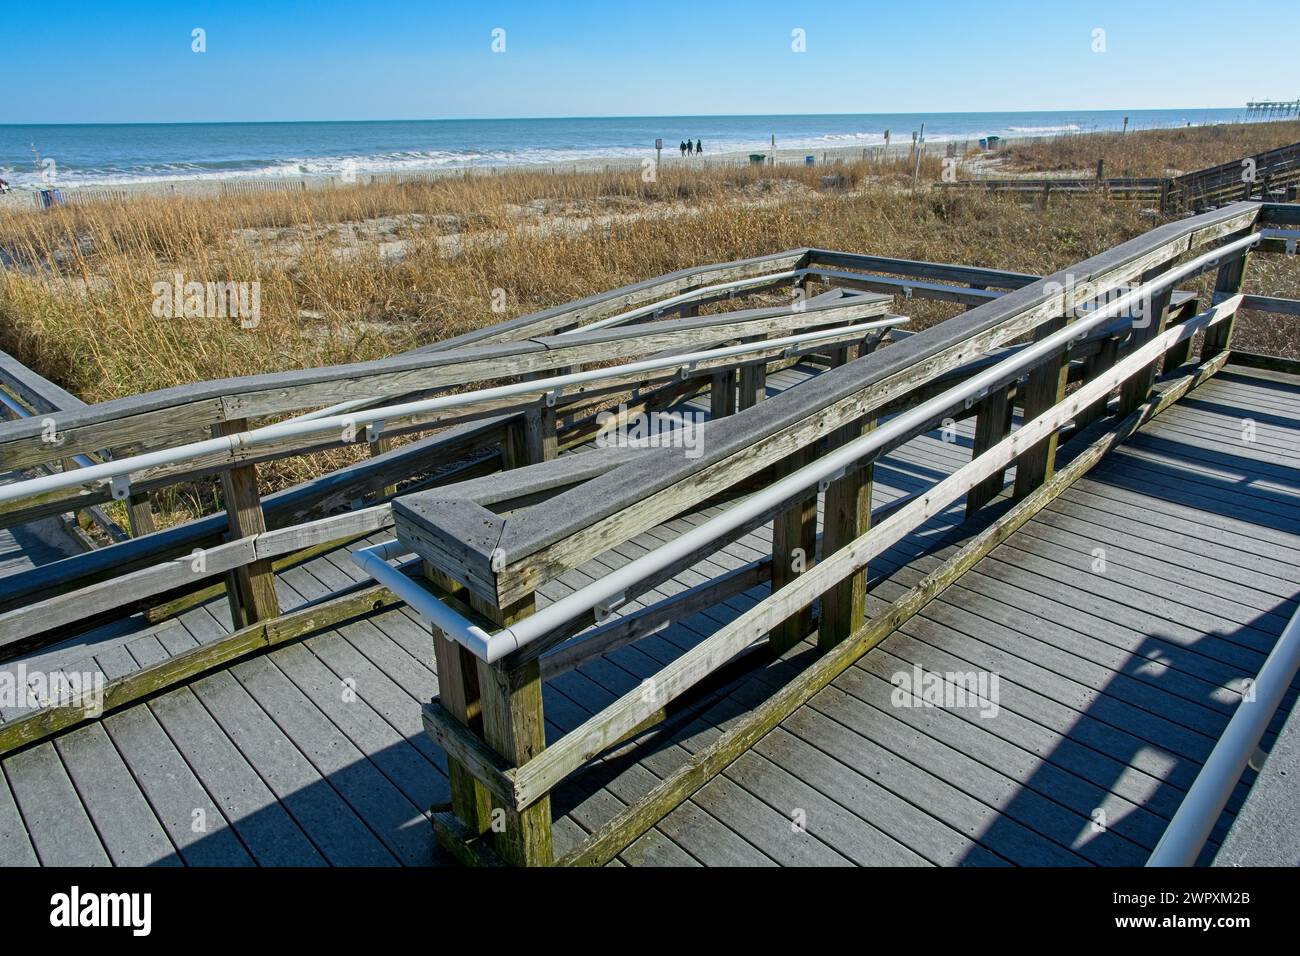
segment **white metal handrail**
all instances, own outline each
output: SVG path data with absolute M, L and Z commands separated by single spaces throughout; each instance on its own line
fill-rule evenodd
M 356 428 L 392 419 L 450 409 L 470 404 L 526 394 L 555 391 L 571 386 L 613 377 L 690 366 L 703 362 L 774 349 L 795 348 L 823 340 L 898 326 L 909 321 L 903 316 L 892 317 L 720 348 L 664 356 L 626 364 L 457 393 L 422 400 L 370 408 L 350 414 L 295 419 L 242 432 L 117 459 L 68 472 L 61 472 L 0 486 L 0 503 L 17 500 L 36 494 L 118 478 L 136 472 L 193 459 L 331 431 L 356 432 Z M 115 497 L 125 497 L 126 489 L 118 485 L 114 490 Z
M 800 491 L 837 476 L 863 458 L 930 425 L 950 409 L 969 400 L 976 400 L 1018 377 L 1043 360 L 1141 301 L 1258 243 L 1260 238 L 1257 232 L 1224 245 L 1164 273 L 1020 350 L 1015 354 L 879 426 L 866 435 L 848 443 L 735 504 L 717 516 L 496 633 L 487 635 L 409 579 L 398 581 L 358 551 L 353 559 L 388 579 L 383 581 L 401 595 L 421 604 L 438 603 L 439 629 L 486 661 L 493 662 L 557 630 L 592 609 L 618 607 L 638 584 L 795 497 Z M 391 542 L 381 547 L 390 553 L 394 546 Z
M 1242 700 L 1146 863 L 1147 867 L 1180 867 L 1194 864 L 1290 686 L 1300 668 L 1300 613 L 1299 609 L 1291 618 Z

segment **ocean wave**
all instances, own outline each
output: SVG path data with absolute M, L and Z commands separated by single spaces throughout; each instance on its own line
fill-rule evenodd
M 1037 135 L 1055 133 L 1078 132 L 1083 128 L 1079 125 L 1073 123 L 1064 125 L 1050 126 L 1008 126 L 1008 132 L 1031 135 Z

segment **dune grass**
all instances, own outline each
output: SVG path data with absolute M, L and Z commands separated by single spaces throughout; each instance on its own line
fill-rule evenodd
M 1098 160 L 1104 160 L 1106 177 L 1162 177 L 1201 169 L 1300 141 L 1300 120 L 1275 122 L 1221 125 L 1054 137 L 1014 143 L 998 151 L 1010 171 L 1025 173 L 1034 172 L 1095 171 Z

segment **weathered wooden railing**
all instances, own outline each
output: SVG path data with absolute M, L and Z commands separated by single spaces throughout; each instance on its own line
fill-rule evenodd
M 97 461 L 109 456 L 92 450 L 109 446 L 118 457 L 153 451 L 219 429 L 226 432 L 259 415 L 277 417 L 339 400 L 356 409 L 479 385 L 494 375 L 542 376 L 596 361 L 623 361 L 648 351 L 708 347 L 734 337 L 748 340 L 871 317 L 884 310 L 877 299 L 847 299 L 835 292 L 782 307 L 757 308 L 692 319 L 702 305 L 806 283 L 812 269 L 834 286 L 977 304 L 1034 277 L 982 269 L 862 256 L 852 275 L 833 276 L 837 254 L 802 249 L 734 263 L 689 269 L 482 329 L 383 362 L 202 383 L 85 407 L 69 395 L 67 405 L 33 404 L 25 421 L 0 425 L 0 459 L 8 469 L 58 468 L 65 458 L 85 453 Z M 561 450 L 592 438 L 601 404 L 626 395 L 630 411 L 656 409 L 705 388 L 722 397 L 736 383 L 753 397 L 768 369 L 791 359 L 757 354 L 716 375 L 706 363 L 682 380 L 668 373 L 607 381 L 547 406 L 541 395 L 484 402 L 416 420 L 390 421 L 371 449 L 374 457 L 260 499 L 263 523 L 277 533 L 361 503 L 391 496 L 400 481 L 407 491 L 417 482 L 447 482 L 493 471 L 522 443 L 512 440 L 553 415 Z M 157 574 L 159 565 L 259 528 L 249 500 L 242 509 L 154 531 L 150 501 L 157 489 L 253 468 L 288 455 L 316 453 L 349 444 L 341 435 L 337 440 L 288 443 L 253 454 L 214 456 L 131 473 L 127 501 L 135 538 L 0 581 L 0 649 L 15 634 L 14 615 L 25 607 L 137 573 Z M 0 526 L 12 526 L 49 514 L 96 508 L 113 497 L 113 482 L 101 481 L 0 504 Z M 225 586 L 220 583 L 178 602 L 150 591 L 150 617 L 163 617 Z M 390 449 L 393 436 L 439 428 L 436 434 Z M 275 552 L 272 565 L 301 558 L 301 552 Z M 227 489 L 233 497 L 256 487 L 246 479 Z M 22 382 L 3 381 L 20 401 Z M 145 587 L 114 591 L 141 599 Z
M 980 178 L 941 183 L 942 188 L 968 189 L 1033 196 L 1045 203 L 1054 197 L 1102 194 L 1114 199 L 1126 199 L 1150 203 L 1168 214 L 1200 210 L 1236 201 L 1257 198 L 1266 200 L 1284 192 L 1292 200 L 1300 183 L 1300 142 L 1173 177 L 1122 177 L 1100 178 L 1052 177 Z
M 816 379 L 702 427 L 700 457 L 663 448 L 622 461 L 612 448 L 577 474 L 556 462 L 400 498 L 393 505 L 401 552 L 416 552 L 440 597 L 433 635 L 442 695 L 426 709 L 426 729 L 446 748 L 452 770 L 452 810 L 434 815 L 441 842 L 469 862 L 496 854 L 517 865 L 552 863 L 549 793 L 557 783 L 664 717 L 667 707 L 742 653 L 761 645 L 778 654 L 815 634 L 822 658 L 605 826 L 562 863 L 606 861 L 947 585 L 1124 437 L 1225 363 L 1248 251 L 1278 249 L 1257 227 L 1286 224 L 1295 210 L 1242 203 L 1163 227 L 1055 275 L 1025 284 L 940 325 L 827 371 Z M 600 713 L 548 746 L 544 742 L 541 685 L 545 678 L 654 631 L 658 626 L 770 579 L 772 594 Z M 900 537 L 964 498 L 969 513 L 985 519 L 960 551 L 882 616 L 864 621 L 865 565 Z M 951 416 L 977 415 L 973 460 L 931 489 L 873 514 L 869 505 L 873 461 Z M 653 553 L 539 612 L 534 597 L 540 586 L 644 531 L 709 502 L 732 499 L 732 506 L 655 557 Z M 623 618 L 606 620 L 611 610 L 768 520 L 774 521 L 773 556 Z M 1173 310 L 1174 286 L 1216 269 L 1214 301 L 1203 311 L 1189 298 Z M 1086 348 L 1077 389 L 1068 391 L 1075 350 Z M 1079 435 L 1069 462 L 1057 457 L 1061 435 Z M 818 554 L 816 495 L 824 494 L 825 529 Z M 1017 480 L 1005 500 L 1001 475 L 1014 465 Z M 1204 338 L 1200 363 L 1188 365 L 1196 335 Z M 1010 430 L 1012 404 L 1022 409 L 1023 426 Z M 1028 335 L 1033 344 L 1005 348 Z M 1152 392 L 1161 365 L 1166 377 Z
M 873 320 L 887 309 L 889 298 L 859 295 L 866 288 L 899 296 L 979 303 L 1034 277 L 988 270 L 862 256 L 851 275 L 811 260 L 836 254 L 803 249 L 747 261 L 690 269 L 483 329 L 385 362 L 204 383 L 87 407 L 11 360 L 0 386 L 30 417 L 0 426 L 0 462 L 30 477 L 74 454 L 93 466 L 163 449 L 265 411 L 271 419 L 337 399 L 354 411 L 483 385 L 482 377 L 514 370 L 519 378 L 560 374 L 596 359 L 613 361 L 747 340 L 750 351 L 666 374 L 608 375 L 570 392 L 519 394 L 396 424 L 435 433 L 389 450 L 372 443 L 373 457 L 259 499 L 252 468 L 275 457 L 314 453 L 346 442 L 287 445 L 227 460 L 183 458 L 155 471 L 129 469 L 128 507 L 136 537 L 0 579 L 0 659 L 22 654 L 119 614 L 141 611 L 157 621 L 226 592 L 238 627 L 234 634 L 108 683 L 106 706 L 118 706 L 212 666 L 393 600 L 384 587 L 362 588 L 288 615 L 270 603 L 270 573 L 390 525 L 387 501 L 395 493 L 470 478 L 580 445 L 594 437 L 602 406 L 620 401 L 631 413 L 653 411 L 707 390 L 719 414 L 761 398 L 767 372 L 801 360 L 842 361 L 848 350 L 876 340 L 844 325 Z M 171 483 L 220 478 L 233 510 L 151 532 L 150 492 Z M 61 488 L 47 501 L 23 496 L 0 506 L 0 524 L 11 525 L 45 514 L 97 507 L 113 495 L 113 481 L 97 480 Z M 56 704 L 0 728 L 0 752 L 86 718 L 79 707 Z M 700 320 L 691 315 L 705 304 L 793 286 L 801 291 L 780 296 L 791 305 L 723 312 Z M 803 347 L 766 347 L 767 336 L 810 329 L 830 333 Z M 839 287 L 809 299 L 801 290 L 817 277 Z M 63 397 L 58 401 L 40 400 L 31 389 L 34 381 Z M 112 451 L 80 451 L 107 444 Z
M 1197 210 L 1255 196 L 1269 198 L 1273 191 L 1293 189 L 1300 184 L 1300 142 L 1174 177 L 1167 187 L 1164 208 L 1168 211 Z
M 384 418 L 387 435 L 470 422 L 423 445 L 393 450 L 354 468 L 369 486 L 409 479 L 411 461 L 468 449 L 476 441 L 493 440 L 501 456 L 545 459 L 566 445 L 589 440 L 599 404 L 619 399 L 638 409 L 657 407 L 714 385 L 720 370 L 728 374 L 879 336 L 889 297 L 834 292 L 795 306 L 734 312 L 687 322 L 687 342 L 748 338 L 748 345 L 702 351 L 677 344 L 683 337 L 682 320 L 638 326 L 636 350 L 672 354 L 648 360 L 649 370 L 624 363 L 581 374 L 537 379 L 535 365 L 584 357 L 610 358 L 607 342 L 623 350 L 627 332 L 614 330 L 569 336 L 560 344 L 533 338 L 525 350 L 535 368 L 525 385 L 465 391 L 427 402 L 440 408 L 396 414 Z M 339 531 L 329 540 L 319 538 L 328 531 L 295 532 L 304 527 L 303 506 L 339 504 L 339 492 L 349 487 L 336 473 L 314 482 L 312 500 L 299 493 L 284 495 L 294 507 L 281 527 L 270 531 L 255 483 L 255 465 L 274 458 L 337 447 L 360 439 L 359 433 L 328 418 L 309 424 L 327 436 L 323 442 L 317 433 L 250 446 L 259 432 L 243 432 L 239 445 L 212 454 L 208 442 L 190 446 L 192 454 L 161 452 L 171 463 L 156 467 L 127 453 L 83 472 L 88 479 L 110 467 L 130 476 L 133 493 L 219 472 L 229 512 L 226 544 L 207 547 L 204 574 L 227 573 L 235 620 L 246 625 L 278 614 L 270 587 L 270 560 L 382 527 L 378 511 L 361 518 L 322 519 L 321 527 Z M 87 602 L 85 575 L 61 563 L 0 582 L 11 608 L 0 615 L 0 648 L 85 618 L 86 609 L 107 610 L 156 593 L 160 582 L 187 580 L 177 563 L 157 565 L 159 550 L 144 546 L 149 563 L 127 580 L 121 562 L 84 561 L 80 570 L 102 575 L 99 599 Z M 80 472 L 65 476 L 62 487 L 27 495 L 23 483 L 0 487 L 10 524 L 120 496 L 116 477 L 84 481 Z M 103 418 L 102 407 L 65 417 L 42 416 L 67 436 L 61 445 L 34 444 L 25 436 L 12 440 L 5 452 L 29 468 L 39 456 L 62 455 L 107 438 L 108 427 L 123 431 L 120 417 Z M 465 365 L 485 372 L 482 352 L 495 352 L 498 373 L 520 349 L 506 344 L 432 354 L 439 378 L 466 379 Z M 369 392 L 390 388 L 391 366 L 380 363 L 380 373 L 361 380 Z M 248 380 L 237 380 L 243 390 L 223 389 L 221 401 L 227 407 L 249 399 Z M 356 409 L 344 418 L 348 421 L 379 417 L 375 411 Z M 219 522 L 199 522 L 204 537 L 222 532 Z M 194 534 L 172 535 L 165 548 L 194 541 Z M 783 330 L 777 323 L 789 323 L 799 334 L 766 338 Z M 550 357 L 534 358 L 538 342 L 550 347 Z M 234 430 L 231 421 L 214 423 L 218 435 Z M 408 390 L 422 381 L 407 377 L 401 387 Z M 580 378 L 571 388 L 555 383 Z M 22 599 L 40 594 L 36 606 Z M 97 410 L 100 421 L 86 421 Z

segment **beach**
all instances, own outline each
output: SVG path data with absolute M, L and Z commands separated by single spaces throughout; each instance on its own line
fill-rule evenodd
M 311 189 L 459 175 L 496 175 L 511 170 L 644 173 L 650 163 L 666 169 L 749 164 L 753 154 L 778 165 L 890 161 L 911 152 L 915 134 L 928 155 L 965 157 L 991 136 L 1003 144 L 1129 130 L 1224 124 L 1241 120 L 1240 111 L 1223 109 L 1076 113 L 886 114 L 813 116 L 679 117 L 299 123 L 0 126 L 0 174 L 13 188 L 5 203 L 36 202 L 40 189 L 58 188 L 71 200 L 168 194 L 213 195 L 258 188 Z M 702 143 L 703 154 L 682 156 L 678 146 L 687 136 Z
M 106 184 L 64 185 L 57 178 L 45 187 L 34 183 L 0 197 L 0 205 L 38 205 L 41 188 L 59 188 L 68 201 L 130 198 L 137 196 L 215 196 L 258 189 L 313 190 L 376 184 L 388 184 L 453 177 L 506 175 L 516 173 L 588 174 L 599 173 L 623 173 L 638 175 L 658 164 L 660 170 L 683 171 L 701 167 L 752 166 L 750 151 L 715 152 L 683 157 L 675 147 L 670 154 L 666 147 L 657 161 L 653 150 L 643 158 L 619 156 L 563 160 L 551 163 L 498 165 L 485 163 L 391 172 L 326 175 L 235 175 L 223 178 L 187 178 Z M 834 165 L 864 161 L 880 163 L 909 155 L 913 146 L 909 142 L 865 147 L 829 147 L 812 152 L 805 148 L 784 148 L 759 150 L 764 159 L 758 165 L 804 166 L 811 156 L 813 165 Z M 942 144 L 922 144 L 926 155 L 944 155 Z

